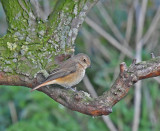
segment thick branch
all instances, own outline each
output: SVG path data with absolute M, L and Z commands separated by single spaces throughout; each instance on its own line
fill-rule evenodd
M 76 111 L 93 116 L 106 115 L 110 114 L 112 111 L 112 107 L 125 96 L 126 96 L 131 86 L 141 79 L 147 79 L 145 78 L 155 77 L 160 75 L 160 57 L 158 57 L 150 60 L 141 62 L 136 64 L 136 63 L 135 59 L 132 64 L 127 68 L 124 62 L 120 64 L 120 73 L 114 84 L 112 86 L 109 91 L 104 92 L 103 95 L 100 96 L 96 98 L 91 98 L 89 94 L 82 91 L 79 91 L 75 92 L 71 90 L 60 87 L 53 85 L 53 87 L 41 87 L 40 91 L 46 94 L 50 97 L 56 101 L 69 108 L 72 110 Z M 0 75 L 0 83 L 1 85 L 5 84 L 10 85 L 23 85 L 27 86 L 31 88 L 35 87 L 35 85 L 39 84 L 37 81 L 40 77 L 32 81 L 27 81 L 30 79 L 26 77 L 22 79 L 21 77 L 17 75 L 15 80 L 14 77 L 10 77 L 6 74 L 2 73 Z M 41 78 L 41 82 L 42 81 L 45 80 Z

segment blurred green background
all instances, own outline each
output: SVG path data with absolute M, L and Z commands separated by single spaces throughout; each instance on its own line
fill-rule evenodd
M 83 52 L 89 55 L 92 61 L 92 68 L 87 70 L 87 75 L 91 83 L 98 95 L 100 95 L 105 91 L 109 89 L 118 75 L 119 71 L 119 64 L 124 61 L 126 62 L 128 66 L 131 64 L 133 58 L 136 58 L 137 54 L 136 46 L 137 42 L 137 29 L 138 21 L 137 17 L 139 16 L 144 0 L 135 0 L 137 3 L 131 0 L 123 0 L 119 1 L 115 0 L 103 0 L 95 6 L 94 6 L 87 16 L 86 22 L 84 22 L 76 40 L 76 53 Z M 112 130 L 113 128 L 107 125 L 112 125 L 100 117 L 92 117 L 76 112 L 70 110 L 57 103 L 43 93 L 36 91 L 31 93 L 29 89 L 24 87 L 8 86 L 0 86 L 0 131 L 54 131 L 95 131 L 99 130 L 101 131 Z M 152 130 L 156 131 L 160 130 L 160 86 L 159 87 L 160 79 L 158 78 L 147 79 L 142 81 L 141 86 L 140 115 L 138 119 L 140 120 L 138 130 L 143 131 L 148 131 Z M 160 19 L 159 21 L 160 13 L 160 0 L 148 0 L 147 2 L 142 31 L 142 37 L 143 41 L 146 37 L 143 38 L 150 28 L 154 27 L 154 29 L 140 51 L 139 57 L 143 60 L 147 60 L 151 58 L 149 53 L 153 52 L 156 56 L 160 55 L 160 36 Z M 133 121 L 135 114 L 134 110 L 135 106 L 135 89 L 133 86 L 130 90 L 127 96 L 113 107 L 113 112 L 109 116 L 111 122 L 118 131 L 126 131 L 133 130 Z M 0 36 L 3 36 L 7 30 L 7 25 L 4 12 L 2 7 L 0 4 Z M 52 0 L 39 0 L 42 10 L 48 15 L 56 2 Z M 128 55 L 124 55 L 123 49 L 116 48 L 110 38 L 107 33 L 123 47 L 123 45 L 132 51 L 133 55 L 132 57 Z M 86 88 L 87 84 L 82 82 L 77 87 L 78 89 L 88 91 Z M 156 26 L 152 21 L 157 17 Z

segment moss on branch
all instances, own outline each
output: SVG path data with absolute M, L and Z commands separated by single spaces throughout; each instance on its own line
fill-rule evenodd
M 6 14 L 6 18 L 8 23 L 8 29 L 7 34 L 0 39 L 0 71 L 3 71 L 7 73 L 16 74 L 22 74 L 31 78 L 32 78 L 41 70 L 45 70 L 50 71 L 54 69 L 56 65 L 55 64 L 55 56 L 61 54 L 66 54 L 73 53 L 74 47 L 74 42 L 76 38 L 80 26 L 83 22 L 87 12 L 91 7 L 97 0 L 93 1 L 88 0 L 71 0 L 57 1 L 54 9 L 51 13 L 48 20 L 44 21 L 36 17 L 32 9 L 32 5 L 28 1 L 22 0 L 1 0 L 4 10 Z

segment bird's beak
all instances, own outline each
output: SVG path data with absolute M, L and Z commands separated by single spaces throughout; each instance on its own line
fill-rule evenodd
M 89 67 L 90 68 L 92 68 L 91 64 Z

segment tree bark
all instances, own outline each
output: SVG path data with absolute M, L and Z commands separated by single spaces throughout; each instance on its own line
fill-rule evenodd
M 87 13 L 90 9 L 98 0 L 69 0 L 57 1 L 55 7 L 49 16 L 48 20 L 44 21 L 36 17 L 36 14 L 32 10 L 32 6 L 28 1 L 24 0 L 1 0 L 2 5 L 6 14 L 6 18 L 8 23 L 8 30 L 7 34 L 0 39 L 0 70 L 6 73 L 10 73 L 12 75 L 18 75 L 20 74 L 28 77 L 31 79 L 36 78 L 38 72 L 44 72 L 44 70 L 49 72 L 53 70 L 56 66 L 55 56 L 63 54 L 73 54 L 74 50 L 74 42 L 78 33 L 78 31 L 81 25 L 82 24 Z M 59 59 L 63 57 L 62 55 Z

